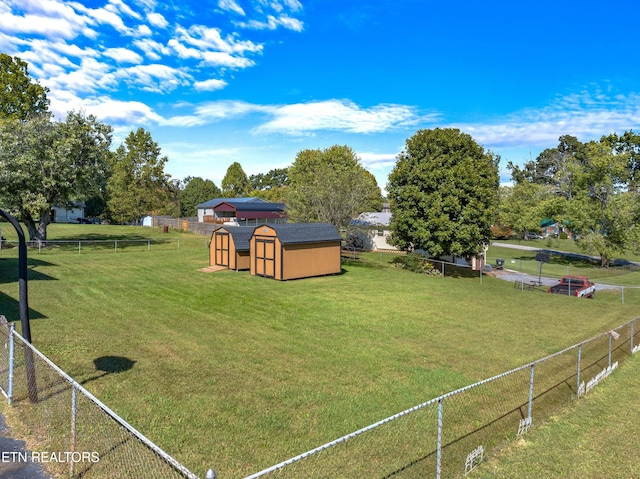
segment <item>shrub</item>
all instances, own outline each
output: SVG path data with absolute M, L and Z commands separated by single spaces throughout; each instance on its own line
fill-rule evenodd
M 393 266 L 408 270 L 416 273 L 425 274 L 432 276 L 439 276 L 440 272 L 434 268 L 434 265 L 423 255 L 415 253 L 410 253 L 404 256 L 399 256 L 395 258 L 391 262 Z

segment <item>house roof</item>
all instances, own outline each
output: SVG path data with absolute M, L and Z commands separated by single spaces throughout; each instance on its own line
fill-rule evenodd
M 223 202 L 246 203 L 251 202 L 266 203 L 270 203 L 263 199 L 255 197 L 240 197 L 238 198 L 215 198 L 199 204 L 197 206 L 198 209 L 209 208 L 215 206 L 220 203 Z
M 326 223 L 286 223 L 282 224 L 277 224 L 261 225 L 252 229 L 259 234 L 258 230 L 264 227 L 272 228 L 277 234 L 279 239 L 282 244 L 295 244 L 342 241 L 342 238 L 337 229 L 333 225 Z
M 351 225 L 360 226 L 389 226 L 392 214 L 387 212 L 364 212 L 359 215 L 358 218 L 354 219 L 350 222 Z
M 284 211 L 285 205 L 284 203 L 256 202 L 237 202 L 229 200 L 230 201 L 223 201 L 213 206 L 213 209 L 220 211 L 226 211 L 229 209 L 237 211 L 255 211 L 266 212 L 273 211 L 280 212 Z

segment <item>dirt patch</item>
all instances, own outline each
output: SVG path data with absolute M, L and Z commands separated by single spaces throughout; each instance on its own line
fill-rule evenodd
M 198 270 L 198 271 L 208 273 L 216 272 L 217 271 L 227 270 L 230 268 L 222 266 L 216 266 L 218 265 L 214 266 L 211 266 L 204 268 Z

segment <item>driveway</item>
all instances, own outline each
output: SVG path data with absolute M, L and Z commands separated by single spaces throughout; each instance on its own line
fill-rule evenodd
M 496 278 L 515 283 L 521 283 L 525 288 L 535 285 L 541 288 L 546 288 L 558 284 L 559 279 L 557 278 L 540 277 L 537 275 L 532 275 L 508 269 L 498 270 L 494 269 L 490 274 L 496 277 Z M 620 286 L 614 285 L 609 285 L 601 283 L 595 283 L 596 290 L 616 289 L 620 289 Z
M 32 462 L 30 454 L 26 451 L 24 441 L 14 439 L 11 435 L 11 432 L 5 421 L 4 416 L 0 413 L 0 479 L 51 479 L 51 477 L 45 474 L 40 464 Z

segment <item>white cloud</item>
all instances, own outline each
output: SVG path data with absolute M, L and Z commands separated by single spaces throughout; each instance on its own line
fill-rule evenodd
M 239 101 L 220 101 L 216 102 L 210 102 L 199 105 L 195 110 L 195 114 L 201 118 L 214 121 L 224 119 L 237 118 L 251 113 L 260 112 L 266 112 L 270 111 L 270 107 L 262 106 Z
M 539 109 L 529 109 L 509 115 L 502 120 L 484 124 L 458 124 L 452 125 L 472 135 L 479 143 L 491 147 L 536 146 L 554 146 L 561 135 L 572 135 L 583 141 L 598 139 L 603 135 L 615 132 L 619 133 L 633 129 L 637 130 L 640 123 L 640 95 L 633 93 L 627 95 L 609 94 L 602 92 L 598 87 L 591 91 L 587 90 L 561 97 L 547 107 Z
M 117 70 L 112 75 L 122 81 L 131 86 L 139 88 L 142 90 L 158 93 L 168 93 L 174 90 L 180 86 L 185 86 L 190 85 L 192 79 L 191 75 L 182 70 L 161 64 L 151 64 L 149 65 L 139 65 L 132 67 Z
M 132 9 L 126 4 L 121 0 L 108 0 L 108 4 L 105 6 L 105 10 L 112 12 L 116 14 L 121 12 L 137 20 L 141 20 L 142 16 L 137 12 Z
M 127 35 L 131 33 L 129 28 L 124 23 L 122 19 L 114 8 L 99 8 L 95 9 L 86 7 L 78 3 L 73 3 L 74 7 L 80 12 L 90 19 L 90 22 L 95 25 L 108 25 L 115 29 L 119 33 Z
M 138 39 L 133 41 L 133 45 L 144 52 L 145 56 L 149 59 L 153 61 L 159 61 L 162 57 L 162 55 L 169 55 L 172 51 L 167 47 L 162 44 L 154 40 L 148 39 Z
M 153 34 L 152 30 L 146 25 L 142 24 L 138 25 L 134 31 L 133 36 L 138 38 L 151 37 Z
M 49 87 L 52 92 L 70 92 L 74 94 L 95 92 L 102 88 L 112 89 L 116 87 L 117 83 L 111 73 L 111 68 L 108 64 L 98 61 L 94 58 L 86 57 L 82 59 L 79 67 L 74 65 L 75 68 L 52 77 L 43 78 L 42 83 Z
M 244 10 L 239 6 L 235 0 L 219 0 L 218 5 L 221 9 L 234 12 L 240 15 L 245 16 L 246 14 Z
M 103 54 L 121 64 L 124 63 L 140 64 L 142 61 L 142 57 L 137 53 L 129 49 L 125 48 L 109 48 L 104 50 Z
M 394 153 L 368 153 L 366 152 L 357 154 L 360 158 L 362 163 L 366 168 L 371 169 L 386 169 L 392 167 L 396 164 L 397 158 L 399 151 Z
M 194 83 L 194 88 L 199 91 L 213 91 L 223 89 L 227 86 L 227 82 L 217 79 L 208 79 L 210 80 L 198 81 Z
M 224 52 L 204 52 L 202 55 L 202 63 L 204 66 L 237 68 L 245 68 L 255 65 L 254 61 L 247 58 L 234 56 Z
M 262 45 L 254 43 L 250 41 L 238 41 L 235 36 L 229 35 L 223 38 L 219 29 L 208 27 L 201 25 L 193 25 L 187 29 L 180 27 L 175 30 L 178 37 L 176 40 L 184 43 L 203 51 L 213 51 L 231 53 L 258 52 L 262 51 Z
M 418 122 L 418 117 L 413 108 L 405 105 L 384 104 L 365 109 L 348 100 L 334 100 L 278 106 L 270 109 L 274 119 L 263 124 L 255 130 L 259 133 L 278 133 L 294 135 L 299 135 L 321 130 L 340 130 L 355 133 L 377 133 L 401 126 L 407 126 Z
M 158 28 L 164 29 L 168 26 L 168 22 L 165 17 L 161 14 L 157 13 L 153 12 L 155 13 L 151 13 L 147 14 L 147 18 L 150 24 Z
M 127 128 L 131 128 L 131 125 L 150 124 L 155 123 L 159 124 L 163 121 L 162 117 L 154 112 L 149 106 L 137 101 L 120 101 L 104 96 L 83 98 L 67 91 L 57 91 L 48 96 L 51 101 L 51 110 L 57 119 L 64 119 L 69 111 L 81 111 L 94 116 L 100 121 L 109 124 L 123 125 Z
M 301 32 L 304 28 L 303 22 L 287 15 L 282 15 L 278 17 L 274 17 L 273 15 L 268 15 L 266 21 L 261 21 L 253 19 L 247 22 L 238 22 L 236 23 L 239 27 L 257 30 L 275 30 L 280 26 L 293 31 Z
M 40 35 L 51 38 L 60 38 L 71 39 L 76 37 L 79 31 L 86 31 L 85 27 L 86 23 L 79 17 L 71 15 L 64 17 L 46 16 L 33 14 L 17 15 L 7 12 L 0 13 L 0 31 L 10 33 Z

